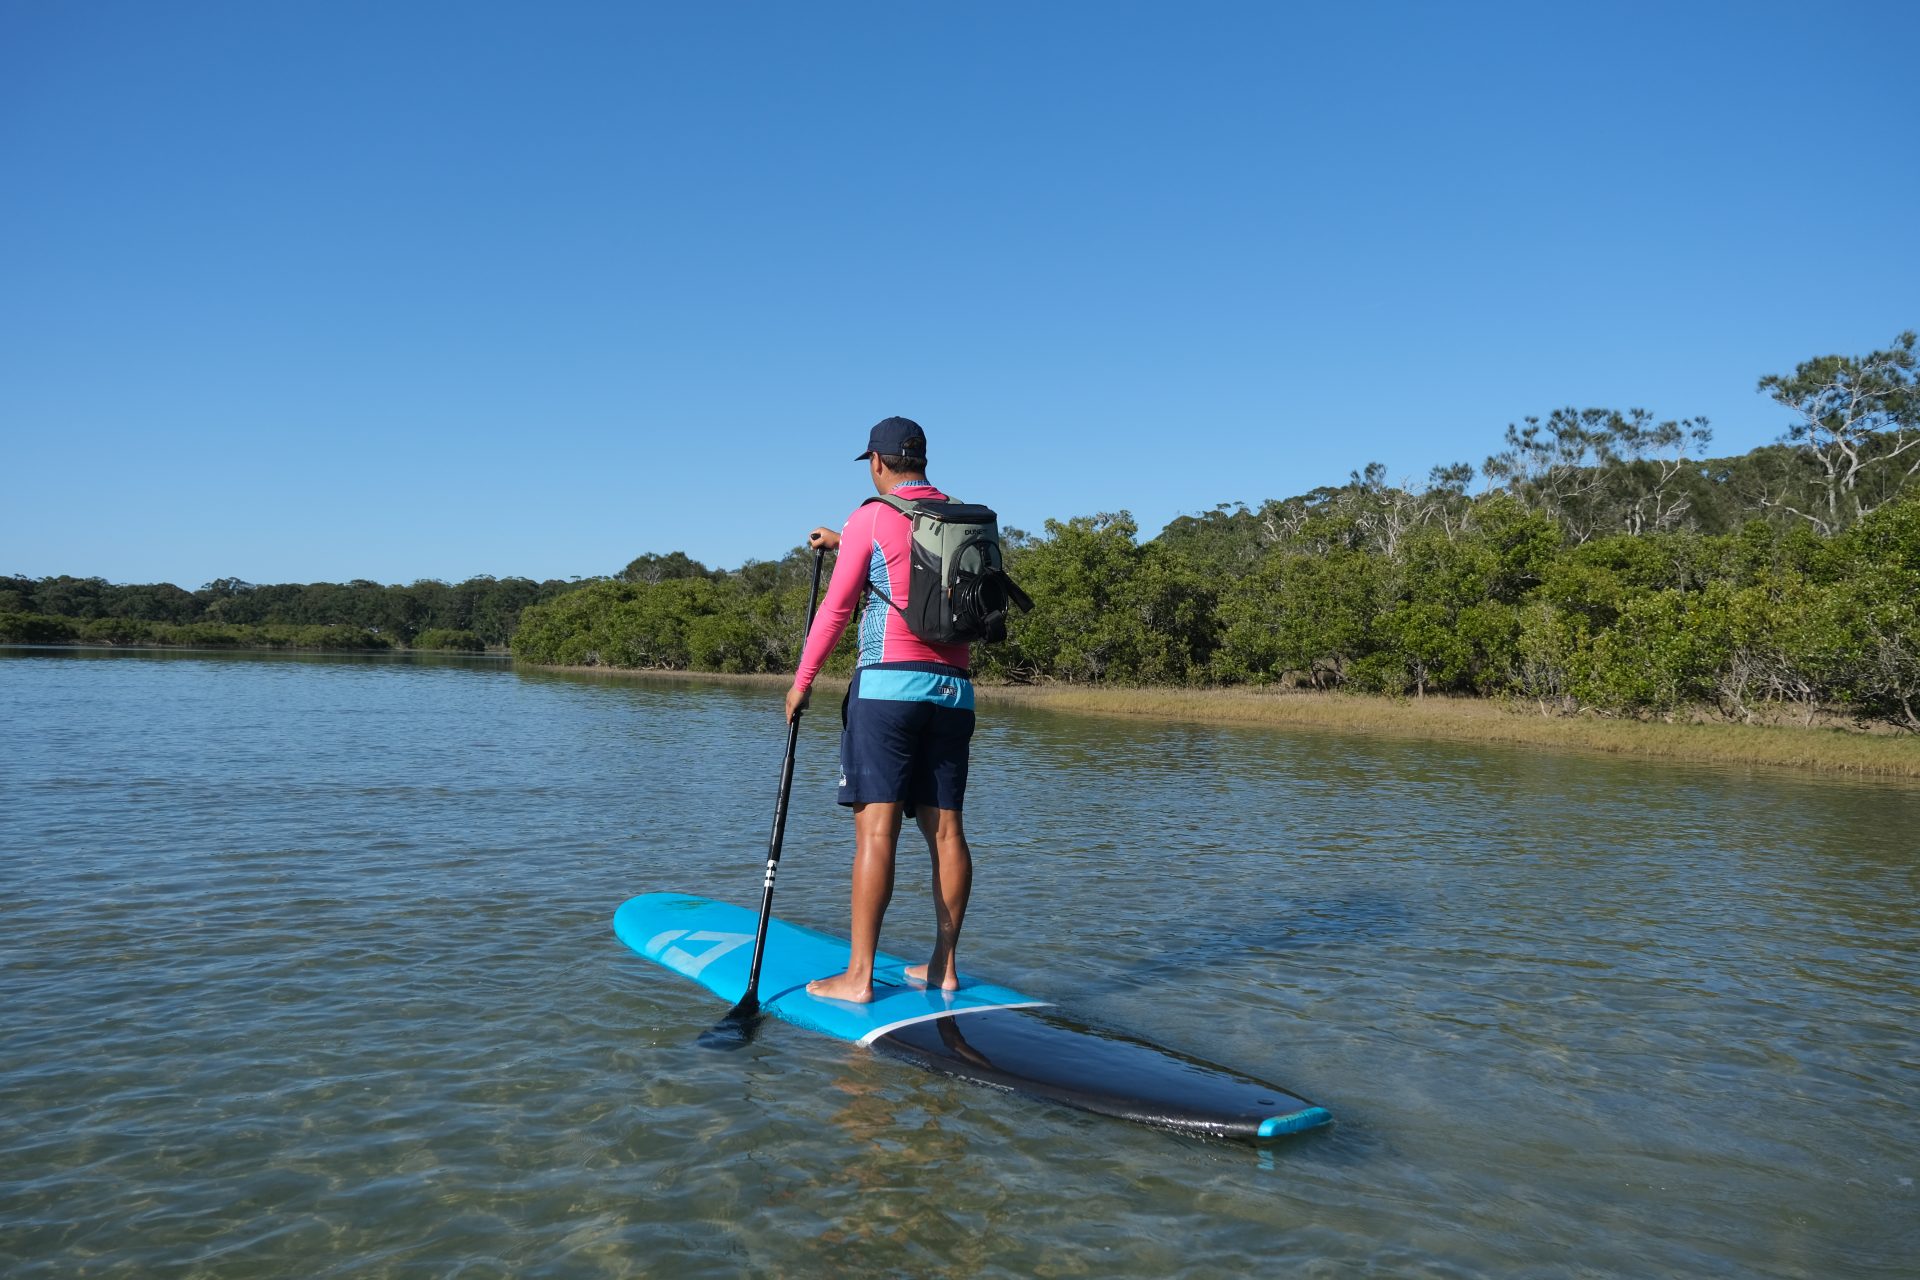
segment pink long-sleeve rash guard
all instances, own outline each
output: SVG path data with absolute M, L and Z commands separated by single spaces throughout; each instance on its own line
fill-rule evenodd
M 900 612 L 881 599 L 880 592 L 905 607 L 909 578 L 911 528 L 909 519 L 885 504 L 876 502 L 857 507 L 843 527 L 834 572 L 806 642 L 794 684 L 808 690 L 849 622 L 861 591 L 871 582 L 879 589 L 870 598 L 859 623 L 857 667 L 904 661 L 937 662 L 964 669 L 970 661 L 968 644 L 931 644 L 912 634 Z M 898 486 L 892 493 L 903 499 L 950 500 L 930 483 Z

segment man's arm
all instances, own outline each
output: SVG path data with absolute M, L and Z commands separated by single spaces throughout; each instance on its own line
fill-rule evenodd
M 854 513 L 840 535 L 822 527 L 809 535 L 809 543 L 838 551 L 834 571 L 806 641 L 792 687 L 787 696 L 788 719 L 805 704 L 811 685 L 847 626 L 866 581 L 871 548 L 872 514 L 865 506 Z

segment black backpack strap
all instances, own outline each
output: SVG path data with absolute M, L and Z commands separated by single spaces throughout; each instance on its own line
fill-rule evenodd
M 861 505 L 880 503 L 886 505 L 911 519 L 917 503 L 889 494 L 865 499 Z M 906 614 L 904 608 L 869 580 L 866 586 L 866 591 L 877 596 L 894 609 L 904 618 Z
M 965 505 L 951 498 L 943 499 L 904 499 L 892 494 L 887 494 L 864 499 L 862 506 L 874 503 L 882 503 L 911 518 L 918 514 L 938 515 L 948 507 Z
M 1033 607 L 1033 600 L 1001 569 L 999 575 L 1012 603 L 1020 608 L 1022 612 L 1030 612 Z

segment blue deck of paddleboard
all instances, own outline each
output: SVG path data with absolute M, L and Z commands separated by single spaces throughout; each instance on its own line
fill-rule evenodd
M 959 990 L 946 992 L 911 985 L 902 972 L 908 961 L 883 953 L 876 955 L 873 1003 L 859 1005 L 816 998 L 805 991 L 807 981 L 843 972 L 850 952 L 847 941 L 775 919 L 770 924 L 759 990 L 761 1008 L 799 1026 L 863 1045 L 894 1029 L 948 1015 L 999 1009 L 1040 1007 L 1046 1004 L 1005 987 L 963 980 Z M 703 985 L 731 1005 L 745 994 L 758 916 L 753 910 L 692 895 L 663 892 L 637 896 L 620 905 L 614 916 L 615 932 L 633 951 Z

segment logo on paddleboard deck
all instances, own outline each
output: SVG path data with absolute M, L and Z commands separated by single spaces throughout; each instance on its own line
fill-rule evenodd
M 753 942 L 753 935 L 714 931 L 668 930 L 654 936 L 642 947 L 642 952 L 690 978 L 694 978 L 715 961 L 735 950 Z M 680 945 L 673 945 L 677 941 L 692 944 L 708 944 L 703 950 L 691 951 Z

